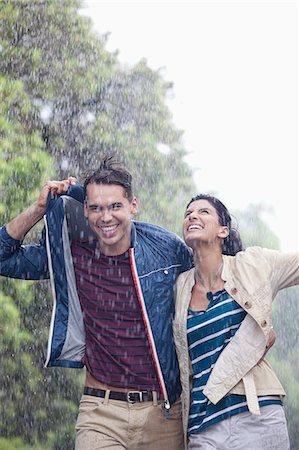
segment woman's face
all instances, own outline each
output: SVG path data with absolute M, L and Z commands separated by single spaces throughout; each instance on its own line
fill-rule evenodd
M 185 213 L 183 224 L 183 236 L 186 243 L 189 247 L 194 248 L 200 243 L 212 244 L 224 238 L 228 235 L 228 227 L 220 225 L 218 215 L 216 210 L 208 200 L 201 199 L 193 202 L 189 205 Z

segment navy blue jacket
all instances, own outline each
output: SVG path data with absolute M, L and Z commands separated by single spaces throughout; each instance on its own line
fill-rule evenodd
M 83 367 L 82 360 L 85 349 L 85 338 L 82 312 L 77 292 L 70 246 L 72 240 L 94 237 L 83 214 L 83 191 L 81 186 L 71 186 L 67 195 L 48 199 L 45 220 L 45 227 L 39 245 L 22 245 L 22 242 L 14 239 L 8 234 L 5 227 L 0 228 L 0 274 L 7 277 L 38 280 L 50 278 L 54 302 L 50 330 L 46 366 Z M 178 236 L 158 226 L 142 222 L 132 221 L 130 259 L 132 272 L 136 290 L 142 313 L 163 397 L 166 403 L 172 404 L 179 396 L 181 391 L 178 364 L 173 340 L 172 323 L 174 312 L 173 287 L 178 275 L 192 267 L 192 257 L 190 251 Z

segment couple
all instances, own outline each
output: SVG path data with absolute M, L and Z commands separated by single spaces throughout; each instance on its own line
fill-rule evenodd
M 183 224 L 184 243 L 175 235 L 157 226 L 132 220 L 138 205 L 132 191 L 132 175 L 111 157 L 105 157 L 98 168 L 87 177 L 83 189 L 72 178 L 61 182 L 47 182 L 36 202 L 0 230 L 0 275 L 23 279 L 51 279 L 54 301 L 46 366 L 86 367 L 86 379 L 77 421 L 76 450 L 112 449 L 183 450 L 187 444 L 189 449 L 289 449 L 288 436 L 282 404 L 284 391 L 269 365 L 262 358 L 271 331 L 271 303 L 278 290 L 298 283 L 298 256 L 253 247 L 243 252 L 239 236 L 231 227 L 231 218 L 225 206 L 213 197 L 203 195 L 193 198 L 187 207 Z M 39 245 L 21 245 L 25 235 L 45 215 L 45 226 Z M 176 280 L 174 308 L 173 290 Z

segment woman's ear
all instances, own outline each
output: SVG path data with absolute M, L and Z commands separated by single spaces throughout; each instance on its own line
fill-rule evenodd
M 220 238 L 225 239 L 229 234 L 229 228 L 226 226 L 221 226 L 220 229 L 218 236 Z

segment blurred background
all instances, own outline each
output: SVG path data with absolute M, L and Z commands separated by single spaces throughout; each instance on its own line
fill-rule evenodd
M 0 0 L 0 199 L 0 223 L 4 224 L 35 200 L 46 179 L 81 175 L 86 168 L 95 167 L 103 154 L 110 151 L 115 152 L 131 171 L 135 180 L 135 191 L 140 201 L 139 219 L 154 222 L 180 234 L 184 208 L 190 198 L 200 191 L 216 194 L 233 212 L 246 245 L 258 245 L 287 251 L 298 250 L 298 4 L 294 1 L 162 1 Z M 52 303 L 48 282 L 13 281 L 2 277 L 0 281 L 0 450 L 74 450 L 74 428 L 84 375 L 84 370 L 43 369 Z M 286 406 L 292 450 L 299 450 L 299 403 L 298 288 L 292 288 L 280 293 L 274 304 L 274 324 L 278 340 L 268 356 L 287 392 Z M 38 238 L 42 224 L 29 235 L 30 241 Z

